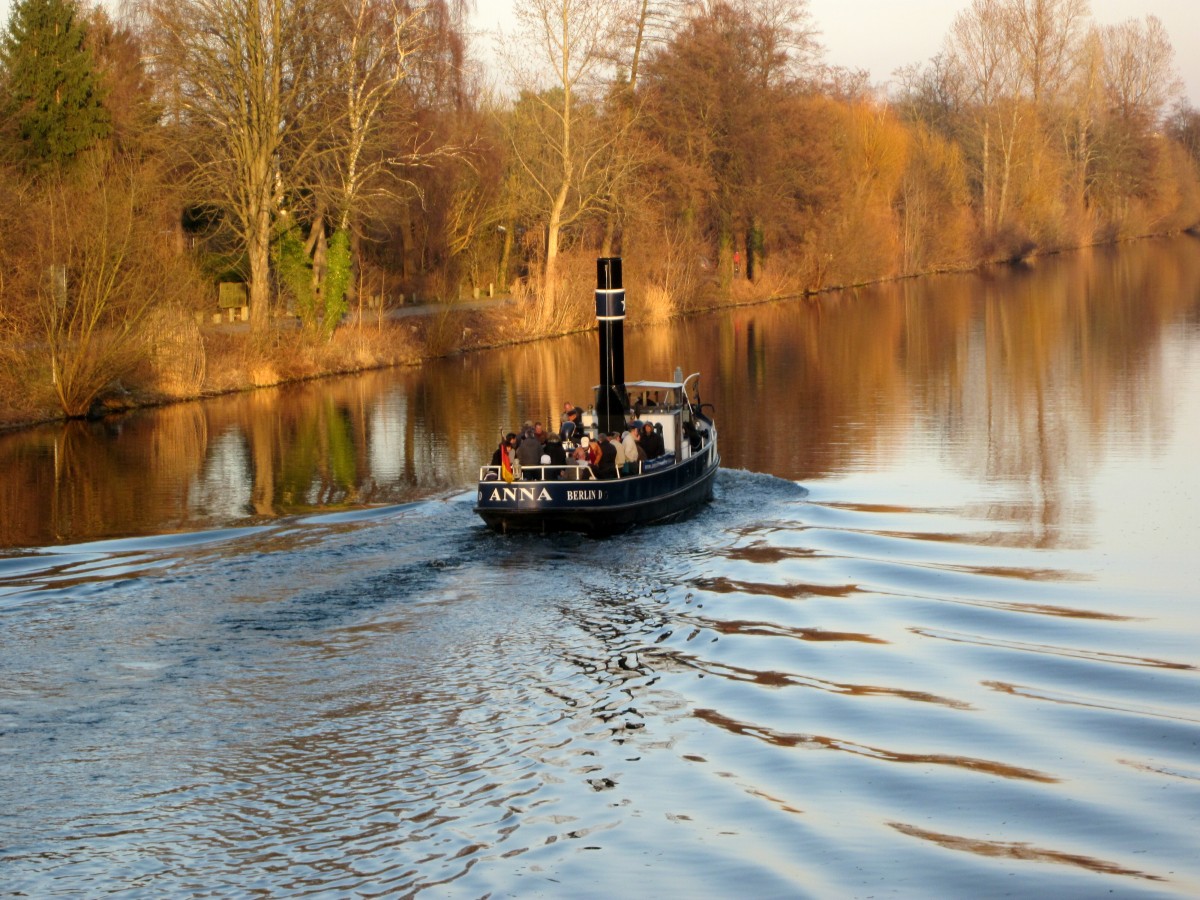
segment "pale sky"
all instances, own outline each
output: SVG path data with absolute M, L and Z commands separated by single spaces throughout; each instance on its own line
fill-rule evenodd
M 889 80 L 893 71 L 908 64 L 925 62 L 938 52 L 955 16 L 971 4 L 968 0 L 807 0 L 814 24 L 820 30 L 828 64 L 869 71 L 874 84 Z M 1162 21 L 1175 49 L 1175 64 L 1193 106 L 1200 107 L 1200 27 L 1196 26 L 1200 5 L 1196 0 L 1091 0 L 1090 7 L 1096 24 L 1116 24 L 1127 19 L 1155 15 Z M 497 22 L 510 31 L 512 0 L 476 0 L 478 28 L 494 28 Z M 490 51 L 490 44 L 482 42 L 480 50 Z
M 895 69 L 908 64 L 926 61 L 938 51 L 955 15 L 970 5 L 968 0 L 809 0 L 809 8 L 826 50 L 826 63 L 869 70 L 873 82 L 887 81 Z M 1193 106 L 1200 107 L 1200 29 L 1195 21 L 1200 10 L 1197 0 L 1090 0 L 1094 21 L 1113 25 L 1126 19 L 1155 15 L 1163 22 L 1175 48 L 1175 64 Z M 478 28 L 510 27 L 512 0 L 475 0 Z M 0 0 L 0 23 L 6 25 L 12 0 Z M 489 41 L 481 41 L 478 52 L 486 57 L 492 49 Z

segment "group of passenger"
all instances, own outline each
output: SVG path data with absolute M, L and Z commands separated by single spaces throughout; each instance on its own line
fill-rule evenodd
M 634 419 L 624 432 L 600 433 L 595 440 L 583 433 L 583 409 L 567 401 L 564 406 L 559 433 L 548 431 L 541 422 L 525 421 L 520 433 L 510 432 L 506 434 L 493 454 L 491 466 L 502 467 L 505 454 L 514 470 L 523 474 L 516 476 L 540 480 L 546 476 L 544 467 L 557 466 L 560 478 L 568 480 L 609 479 L 636 473 L 643 462 L 661 457 L 666 453 L 661 428 Z
M 493 454 L 491 466 L 502 466 L 504 454 L 508 456 L 510 462 L 515 461 L 521 467 L 536 467 L 540 465 L 566 465 L 567 454 L 560 436 L 545 429 L 542 422 L 525 421 L 520 433 L 510 432 L 505 435 Z

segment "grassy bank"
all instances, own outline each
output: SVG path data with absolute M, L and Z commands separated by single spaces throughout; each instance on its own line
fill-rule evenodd
M 193 314 L 150 317 L 136 357 L 128 359 L 119 376 L 101 385 L 88 414 L 98 416 L 131 409 L 209 397 L 317 378 L 399 366 L 412 366 L 439 357 L 545 339 L 590 329 L 594 324 L 592 293 L 594 257 L 580 257 L 568 269 L 553 309 L 542 302 L 536 289 L 519 290 L 513 297 L 482 304 L 448 305 L 439 304 L 345 323 L 328 340 L 299 328 L 292 319 L 282 320 L 262 334 L 243 324 L 197 325 Z M 630 302 L 627 324 L 632 327 L 662 322 L 681 315 L 790 297 L 810 297 L 860 285 L 830 285 L 818 290 L 804 287 L 794 275 L 767 270 L 754 282 L 739 278 L 723 285 L 686 279 L 674 288 L 640 280 L 636 274 L 626 281 Z M 45 348 L 33 342 L 0 349 L 0 429 L 11 429 L 65 419 L 56 391 L 50 357 Z

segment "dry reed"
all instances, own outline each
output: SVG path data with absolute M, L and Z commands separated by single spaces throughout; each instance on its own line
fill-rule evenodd
M 204 384 L 207 362 L 203 338 L 193 316 L 175 305 L 157 308 L 147 318 L 144 327 L 147 344 L 147 354 L 152 374 L 148 386 L 170 399 L 193 397 L 200 393 Z

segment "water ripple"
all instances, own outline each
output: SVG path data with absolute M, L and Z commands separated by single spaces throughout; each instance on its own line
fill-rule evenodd
M 1195 671 L 1198 667 L 1192 664 L 1088 649 L 1039 644 L 924 628 L 911 628 L 912 633 L 933 639 L 1040 654 L 1059 657 L 1080 659 L 1118 665 L 1170 669 L 1185 671 Z
M 735 734 L 756 738 L 778 747 L 835 750 L 882 761 L 913 764 L 948 766 L 1008 778 L 1050 783 L 1057 782 L 1057 778 L 1034 770 L 1017 767 L 993 760 L 928 753 L 917 753 L 894 751 L 823 735 L 785 733 L 751 723 L 736 721 L 713 710 L 697 709 L 694 714 L 701 720 Z
M 907 824 L 892 821 L 891 826 L 903 834 L 937 844 L 948 849 L 976 854 L 981 856 L 1073 866 L 1099 873 L 1133 877 L 1153 881 L 1166 881 L 1163 877 L 1082 855 L 1031 846 L 1023 842 L 1003 842 L 937 833 Z
M 1190 829 L 1162 825 L 1200 801 L 1191 646 L 1142 608 L 1077 576 L 1068 561 L 995 543 L 982 529 L 949 542 L 939 524 L 953 510 L 817 501 L 773 478 L 722 472 L 717 491 L 739 496 L 686 522 L 611 539 L 498 537 L 478 526 L 462 496 L 357 515 L 313 517 L 213 540 L 84 548 L 12 562 L 0 574 L 5 633 L 0 666 L 0 750 L 9 773 L 0 786 L 0 858 L 8 890 L 27 894 L 416 896 L 585 895 L 617 873 L 630 896 L 862 896 L 888 887 L 899 893 L 1189 896 L 1200 882 Z

